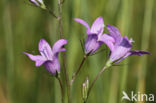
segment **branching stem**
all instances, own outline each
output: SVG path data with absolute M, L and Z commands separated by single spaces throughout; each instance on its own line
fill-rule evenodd
M 86 103 L 87 103 L 88 98 L 92 88 L 93 88 L 94 85 L 97 80 L 102 74 L 105 70 L 105 69 L 109 67 L 105 66 L 97 75 L 91 84 L 89 88 L 87 93 L 87 97 L 85 101 L 83 102 Z
M 80 71 L 84 63 L 87 58 L 87 54 L 86 56 L 85 54 L 82 60 L 80 65 L 74 74 L 73 73 L 72 79 L 70 83 L 71 86 L 74 81 L 76 77 Z

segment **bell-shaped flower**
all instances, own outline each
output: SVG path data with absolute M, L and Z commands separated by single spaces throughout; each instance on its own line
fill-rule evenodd
M 132 46 L 132 44 L 133 40 L 131 39 L 129 40 L 127 36 L 122 37 L 120 31 L 115 27 L 111 25 L 107 25 L 107 28 L 110 34 L 110 36 L 114 38 L 115 42 L 110 42 L 112 41 L 107 42 L 107 44 L 106 44 L 110 49 L 110 58 L 109 63 L 117 63 L 121 61 L 127 57 L 133 55 L 137 55 L 142 56 L 144 54 L 152 54 L 146 51 L 141 51 L 137 50 L 133 51 L 131 50 Z
M 58 58 L 58 56 L 59 52 L 64 51 L 66 51 L 66 49 L 62 47 L 66 44 L 67 44 L 67 40 L 61 39 L 56 42 L 51 49 L 50 45 L 43 39 L 41 39 L 39 43 L 39 51 L 41 55 L 34 55 L 24 52 L 24 54 L 26 54 L 32 61 L 36 61 L 35 62 L 36 67 L 38 67 L 42 65 L 44 65 L 47 71 L 51 73 L 51 75 L 55 75 L 54 76 L 58 73 L 60 72 L 60 64 Z
M 102 17 L 98 17 L 93 23 L 91 27 L 91 29 L 88 24 L 88 22 L 87 24 L 84 20 L 77 18 L 73 19 L 78 22 L 84 26 L 85 26 L 87 30 L 86 29 L 87 37 L 87 38 L 85 42 L 85 54 L 92 54 L 96 52 L 99 47 L 104 43 L 102 42 L 101 41 L 101 40 L 105 42 L 110 41 L 112 41 L 113 43 L 114 39 L 112 37 L 106 34 L 103 35 L 104 27 L 105 27 L 104 22 Z

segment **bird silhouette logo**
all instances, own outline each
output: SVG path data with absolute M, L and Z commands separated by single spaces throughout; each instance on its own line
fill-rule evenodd
M 125 91 L 122 92 L 123 94 L 122 100 L 126 99 L 127 100 L 131 101 L 131 100 Z

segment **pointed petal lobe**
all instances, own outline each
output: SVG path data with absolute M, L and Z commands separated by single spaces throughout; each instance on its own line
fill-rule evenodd
M 115 27 L 111 25 L 107 25 L 107 28 L 110 33 L 110 34 L 115 40 L 117 46 L 121 41 L 122 39 L 120 31 Z
M 88 23 L 81 19 L 77 18 L 73 19 L 87 28 L 87 32 L 86 30 L 87 34 L 90 34 L 90 28 L 88 24 Z
M 132 46 L 130 40 L 129 41 L 127 36 L 126 36 L 124 37 L 123 37 L 119 45 L 120 46 L 122 46 L 126 48 L 132 48 Z M 117 46 L 118 46 L 118 45 L 117 44 Z
M 42 56 L 48 59 L 48 60 L 52 60 L 53 55 L 52 50 L 50 46 L 46 40 L 42 39 L 41 39 L 39 43 L 39 50 Z
M 46 63 L 46 58 L 42 57 L 44 56 L 38 55 L 34 55 L 24 52 L 24 54 L 28 56 L 31 60 L 37 62 L 35 63 L 36 67 L 42 66 L 40 65 L 44 64 L 45 61 Z
M 104 30 L 104 22 L 102 17 L 98 17 L 94 22 L 91 27 L 91 28 L 90 32 L 94 34 L 102 34 Z
M 58 53 L 58 52 L 65 51 L 66 51 L 66 49 L 62 47 L 66 44 L 67 44 L 67 40 L 63 39 L 61 39 L 59 40 L 53 45 L 53 49 L 52 50 L 54 55 Z
M 99 41 L 101 41 L 107 45 L 110 49 L 112 52 L 114 49 L 114 42 L 115 42 L 114 38 L 107 34 L 104 34 L 99 37 Z
M 123 57 L 114 63 L 115 64 L 120 62 L 124 59 L 128 57 L 128 56 L 135 55 L 141 56 L 145 54 L 151 55 L 151 53 L 144 51 L 134 50 L 136 51 L 131 51 L 127 52 L 127 54 Z
M 146 51 L 142 51 L 137 50 L 133 51 L 130 51 L 131 55 L 136 55 L 141 56 L 145 54 L 152 55 L 152 54 Z

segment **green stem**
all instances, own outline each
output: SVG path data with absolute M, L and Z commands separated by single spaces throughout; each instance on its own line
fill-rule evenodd
M 58 19 L 57 15 L 54 13 L 56 12 L 54 12 L 48 8 L 44 9 L 50 13 L 48 14 L 50 14 L 57 19 Z
M 80 71 L 84 63 L 87 58 L 87 56 L 85 54 L 81 62 L 79 67 L 74 74 L 73 73 L 72 79 L 70 83 L 71 86 L 74 81 L 75 81 L 76 77 Z
M 63 38 L 63 30 L 62 17 L 62 7 L 61 0 L 58 0 L 58 16 L 59 26 L 60 38 Z
M 94 85 L 97 80 L 102 74 L 105 70 L 106 68 L 111 67 L 106 65 L 97 75 L 91 84 L 89 88 L 87 93 L 87 97 L 85 101 L 83 102 L 86 103 L 87 103 L 88 98 L 91 91 Z
M 68 103 L 71 103 L 71 99 L 70 90 L 70 84 L 68 74 L 66 67 L 66 61 L 65 63 L 66 59 L 66 56 L 64 52 L 62 56 L 63 60 L 63 64 L 65 76 L 65 78 L 67 86 L 67 91 L 68 99 Z M 63 38 L 63 30 L 62 17 L 62 5 L 61 0 L 58 0 L 58 16 L 59 26 L 60 38 Z
M 61 94 L 62 98 L 61 101 L 62 99 L 62 103 L 64 103 L 64 91 L 62 82 L 59 76 L 55 78 L 57 78 L 58 79 L 61 90 Z

